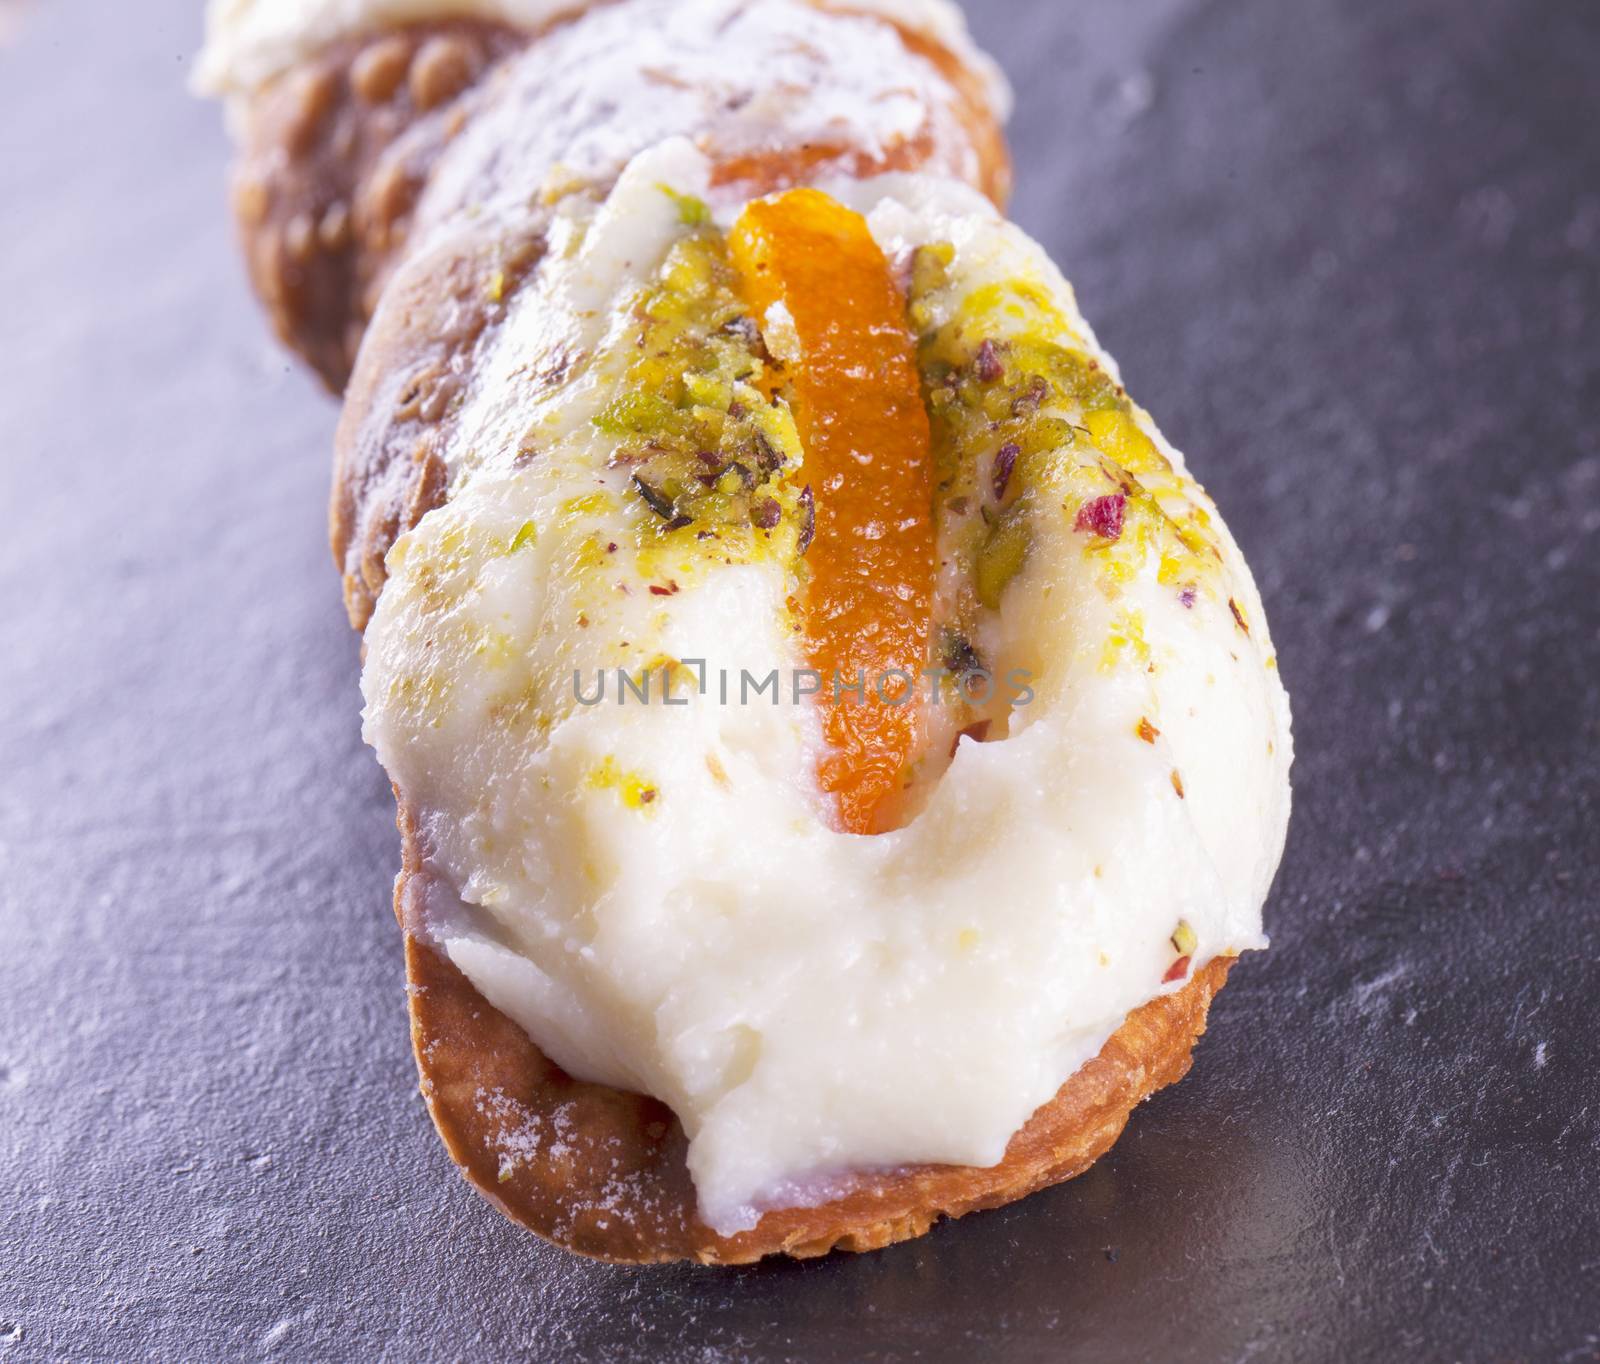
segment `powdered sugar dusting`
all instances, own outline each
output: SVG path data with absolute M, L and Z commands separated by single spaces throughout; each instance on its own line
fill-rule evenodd
M 982 160 L 968 133 L 952 86 L 933 64 L 907 51 L 896 31 L 875 18 L 824 12 L 798 0 L 629 0 L 600 9 L 534 44 L 496 77 L 500 83 L 437 168 L 418 214 L 418 231 L 466 212 L 513 216 L 542 184 L 550 193 L 610 182 L 635 155 L 673 136 L 687 136 L 718 160 L 769 156 L 788 148 L 838 146 L 880 158 L 899 145 L 916 142 L 930 151 L 925 169 L 976 183 Z
M 551 1228 L 556 1237 L 569 1237 L 581 1225 L 606 1230 L 614 1223 L 635 1226 L 641 1219 L 658 1220 L 665 1211 L 656 1174 L 627 1160 L 623 1144 L 614 1134 L 597 1135 L 584 1131 L 575 1119 L 573 1104 L 561 1104 L 544 1113 L 535 1112 L 497 1087 L 478 1090 L 473 1107 L 491 1126 L 490 1146 L 498 1156 L 497 1179 L 502 1185 L 529 1171 L 537 1178 L 553 1178 L 561 1182 L 563 1214 Z M 580 1167 L 589 1180 L 599 1174 L 598 1187 L 587 1197 L 579 1195 L 571 1177 L 574 1167 Z

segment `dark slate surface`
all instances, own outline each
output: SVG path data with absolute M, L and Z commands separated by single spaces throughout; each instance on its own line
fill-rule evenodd
M 1218 496 L 1260 576 L 1297 710 L 1297 814 L 1270 915 L 1275 949 L 1235 974 L 1188 1082 L 1144 1107 L 1113 1154 L 1080 1181 L 882 1254 L 728 1272 L 607 1269 L 518 1234 L 455 1179 L 415 1094 L 388 887 L 397 854 L 387 786 L 357 737 L 357 661 L 323 540 L 332 406 L 269 345 L 244 288 L 223 213 L 220 119 L 180 88 L 200 27 L 188 1 L 0 3 L 0 415 L 0 942 L 0 1360 L 269 1357 L 660 1359 L 1589 1360 L 1600 1357 L 1600 1044 L 1596 1040 L 1600 591 L 1600 10 L 1582 0 L 975 3 L 974 24 L 1017 79 L 1018 217 L 1055 251 L 1133 384 Z

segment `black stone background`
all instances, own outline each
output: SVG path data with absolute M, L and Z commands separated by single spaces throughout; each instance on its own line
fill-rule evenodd
M 245 289 L 224 214 L 221 118 L 183 93 L 200 19 L 189 0 L 0 3 L 0 421 L 0 1360 L 282 1358 L 669 1360 L 1590 1360 L 1600 1357 L 1600 935 L 1596 912 L 1600 617 L 1600 7 L 1582 0 L 970 0 L 974 27 L 1016 80 L 1017 218 L 1053 250 L 1131 383 L 1217 496 L 1259 576 L 1297 713 L 1296 819 L 1268 916 L 1274 950 L 1236 971 L 1187 1081 L 1142 1108 L 1114 1153 L 1076 1182 L 877 1255 L 729 1271 L 608 1269 L 523 1236 L 455 1178 L 416 1095 L 389 890 L 398 851 L 387 784 L 358 737 L 357 659 L 324 542 L 333 405 L 271 345 Z

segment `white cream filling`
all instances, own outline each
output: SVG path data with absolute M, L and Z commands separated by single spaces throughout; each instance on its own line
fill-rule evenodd
M 1014 711 L 1005 740 L 963 742 L 912 824 L 872 838 L 834 832 L 815 794 L 817 712 L 810 702 L 720 704 L 716 673 L 764 675 L 805 666 L 782 606 L 792 586 L 781 563 L 636 562 L 627 473 L 606 467 L 614 449 L 590 422 L 619 380 L 597 364 L 529 410 L 504 403 L 505 385 L 546 354 L 553 334 L 592 350 L 610 328 L 630 325 L 609 302 L 640 286 L 680 226 L 661 184 L 707 197 L 707 164 L 681 139 L 636 158 L 597 215 L 576 196 L 559 209 L 568 245 L 515 300 L 457 432 L 457 492 L 397 543 L 367 641 L 365 734 L 423 825 L 428 870 L 418 889 L 418 917 L 479 990 L 573 1075 L 659 1096 L 683 1120 L 702 1214 L 721 1233 L 752 1225 L 763 1208 L 817 1198 L 839 1174 L 915 1162 L 993 1165 L 1019 1128 L 1137 1007 L 1165 990 L 1178 919 L 1195 931 L 1194 963 L 1263 945 L 1260 911 L 1281 853 L 1289 806 L 1290 718 L 1255 585 L 1218 517 L 1216 582 L 1187 608 L 1151 562 L 1125 581 L 1109 582 L 1066 517 L 1040 519 L 1029 555 L 988 628 L 986 656 L 1031 670 L 1035 699 Z M 884 249 L 951 241 L 956 296 L 989 281 L 1022 277 L 1043 286 L 1091 349 L 1069 287 L 1040 250 L 968 188 L 929 176 L 898 176 L 834 188 L 864 212 Z M 663 657 L 707 660 L 713 686 L 683 706 L 575 702 L 572 676 Z M 1144 655 L 1107 654 L 1130 612 L 1141 614 Z M 1182 500 L 1212 508 L 1167 446 Z M 518 469 L 510 457 L 531 423 L 543 453 Z M 1135 733 L 1142 718 L 1161 731 L 1153 744 Z M 666 578 L 680 587 L 668 597 L 644 589 Z M 738 210 L 711 197 L 720 221 Z
M 400 24 L 457 17 L 473 18 L 533 30 L 590 7 L 596 0 L 208 0 L 206 42 L 195 73 L 196 90 L 214 96 L 247 94 L 329 44 L 352 34 Z M 972 42 L 960 9 L 950 0 L 850 0 L 839 8 L 880 15 L 937 40 L 983 78 L 996 116 L 1003 120 L 1012 107 L 1010 89 L 995 63 Z

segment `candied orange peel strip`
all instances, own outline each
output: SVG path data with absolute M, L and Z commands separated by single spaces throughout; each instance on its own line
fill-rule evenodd
M 821 696 L 828 753 L 819 763 L 820 786 L 836 802 L 840 828 L 852 833 L 876 833 L 893 826 L 918 737 L 917 677 L 927 664 L 935 560 L 929 427 L 902 293 L 864 218 L 815 189 L 798 189 L 748 204 L 733 228 L 729 243 L 742 288 L 769 336 L 788 327 L 774 307 L 786 308 L 800 356 L 782 372 L 803 444 L 816 515 L 804 611 L 807 657 L 824 679 Z M 863 696 L 844 690 L 864 680 Z

